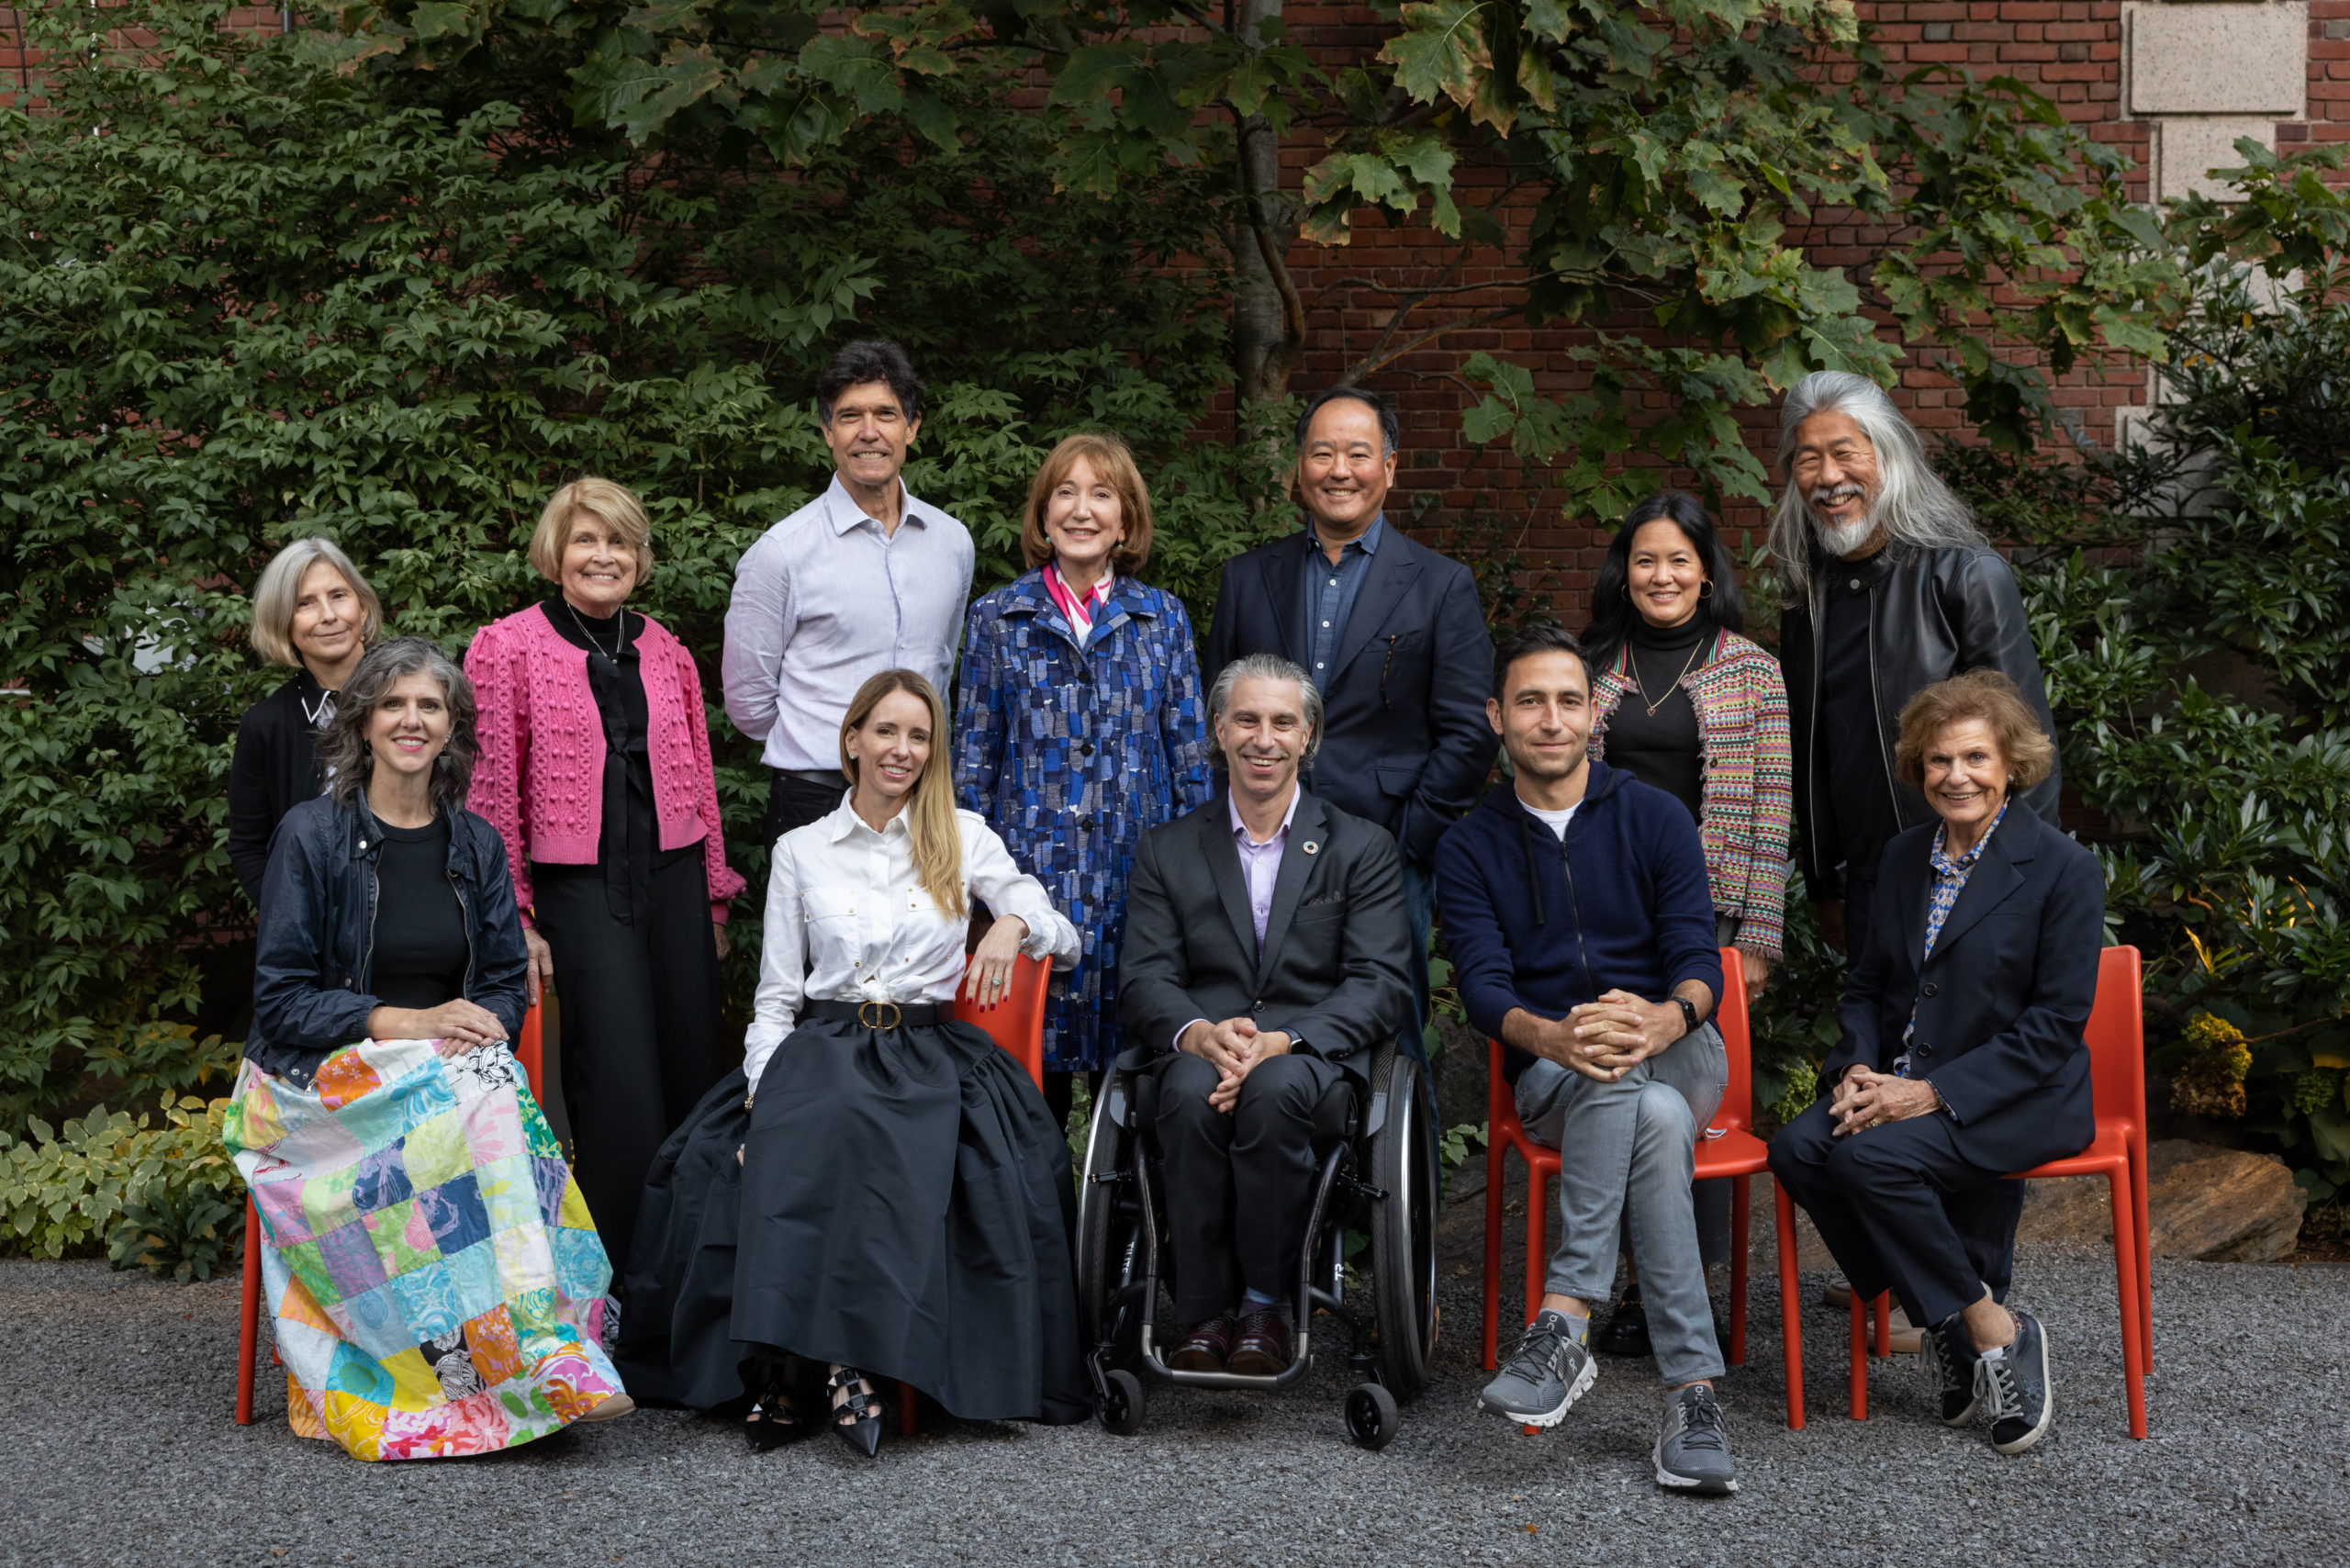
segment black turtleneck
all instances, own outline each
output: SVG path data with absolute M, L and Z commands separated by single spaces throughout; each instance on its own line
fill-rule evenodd
M 646 625 L 643 616 L 625 610 L 603 618 L 588 615 L 558 596 L 544 602 L 543 611 L 558 636 L 587 654 L 587 672 L 606 739 L 598 864 L 592 867 L 558 867 L 533 862 L 533 879 L 591 876 L 606 884 L 610 913 L 621 924 L 633 924 L 636 914 L 647 907 L 651 870 L 686 850 L 661 856 L 648 746 L 649 713 L 637 645 Z
M 1678 799 L 1695 821 L 1702 821 L 1702 739 L 1696 711 L 1686 689 L 1679 683 L 1684 674 L 1703 666 L 1707 648 L 1718 629 L 1702 610 L 1677 626 L 1661 629 L 1637 618 L 1628 638 L 1626 652 L 1628 688 L 1607 718 L 1605 756 L 1607 763 Z

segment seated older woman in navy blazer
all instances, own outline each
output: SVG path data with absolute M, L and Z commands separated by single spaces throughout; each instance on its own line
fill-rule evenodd
M 2082 1150 L 2094 1137 L 2090 1064 L 2083 1036 L 2096 990 L 2103 928 L 2104 882 L 2096 857 L 2014 797 L 2047 776 L 2055 750 L 2031 707 L 2006 676 L 1978 668 L 1921 690 L 1901 711 L 1896 776 L 1923 794 L 1941 820 L 1903 832 L 1886 849 L 1866 950 L 1858 954 L 1839 1014 L 1842 1038 L 1821 1070 L 1823 1097 L 1773 1139 L 1770 1165 L 1864 1299 L 1890 1288 L 1925 1334 L 1926 1359 L 1940 1379 L 1942 1419 L 1956 1428 L 1984 1417 L 1996 1450 L 2020 1454 L 2045 1436 L 2054 1415 L 2047 1336 L 2034 1315 L 2005 1306 L 2022 1185 L 2003 1177 Z

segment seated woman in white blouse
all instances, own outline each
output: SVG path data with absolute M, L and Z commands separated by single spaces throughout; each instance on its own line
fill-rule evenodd
M 1018 954 L 1072 964 L 1079 935 L 976 813 L 954 809 L 946 716 L 936 693 L 918 673 L 893 669 L 865 683 L 841 729 L 842 767 L 854 786 L 834 812 L 777 841 L 766 908 L 763 965 L 743 1073 L 720 1082 L 663 1148 L 647 1181 L 618 1361 L 636 1397 L 707 1408 L 749 1398 L 750 1443 L 761 1450 L 815 1428 L 798 1413 L 800 1369 L 826 1368 L 832 1429 L 868 1457 L 880 1443 L 880 1406 L 868 1374 L 902 1379 L 963 1418 L 1081 1420 L 1091 1409 L 1080 1357 L 1069 1240 L 1074 1203 L 1064 1135 L 1024 1070 L 979 1030 L 950 1020 L 974 899 L 996 917 L 967 965 L 972 997 L 1001 1000 Z

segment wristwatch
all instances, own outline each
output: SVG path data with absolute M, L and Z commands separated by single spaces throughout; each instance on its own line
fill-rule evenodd
M 1699 1026 L 1700 1021 L 1693 1003 L 1685 998 L 1676 994 L 1670 999 L 1681 1008 L 1685 1023 L 1684 1035 L 1692 1033 Z

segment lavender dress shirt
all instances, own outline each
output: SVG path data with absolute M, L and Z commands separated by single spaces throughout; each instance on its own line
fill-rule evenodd
M 1268 927 L 1270 907 L 1290 828 L 1303 791 L 1294 787 L 1281 826 L 1270 839 L 1259 844 L 1252 839 L 1229 790 L 1226 795 L 1229 819 L 1248 897 L 1259 956 Z M 1179 1028 L 1175 1039 L 1179 1050 L 1181 1036 L 1194 1023 L 1206 1021 L 1195 1018 Z

